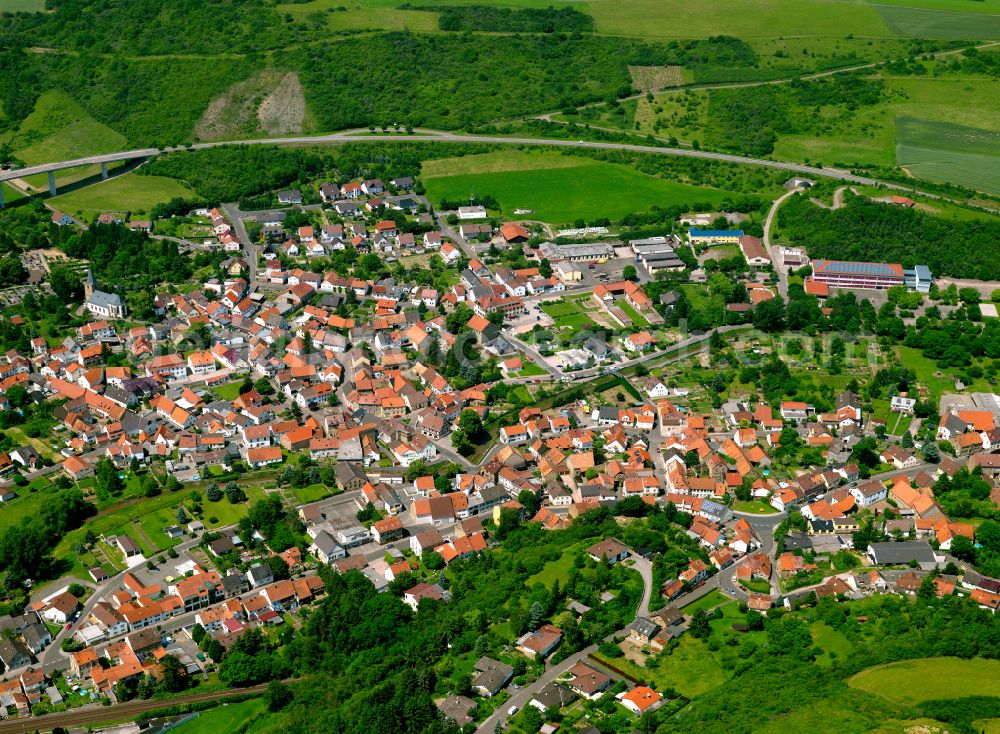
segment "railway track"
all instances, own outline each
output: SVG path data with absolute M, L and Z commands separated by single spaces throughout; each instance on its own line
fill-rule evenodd
M 267 684 L 260 684 L 252 687 L 192 694 L 188 696 L 166 699 L 153 699 L 128 702 L 111 706 L 97 706 L 44 715 L 39 717 L 29 717 L 0 720 L 0 734 L 30 734 L 37 731 L 46 733 L 56 727 L 68 728 L 113 721 L 126 721 L 148 711 L 187 704 L 224 699 L 249 694 L 262 693 L 267 689 Z

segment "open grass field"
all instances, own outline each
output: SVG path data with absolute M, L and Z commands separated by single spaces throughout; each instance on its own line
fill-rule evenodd
M 0 186 L 2 189 L 2 194 L 5 205 L 11 205 L 26 198 L 22 192 L 3 182 Z
M 0 12 L 40 12 L 44 10 L 45 6 L 44 0 L 0 0 Z
M 403 0 L 337 0 L 311 0 L 310 2 L 282 4 L 277 7 L 281 13 L 289 13 L 296 17 L 315 17 L 316 12 L 325 15 L 327 26 L 332 33 L 354 32 L 362 30 L 397 30 L 406 28 L 414 32 L 438 32 L 438 15 L 432 12 L 418 11 L 399 8 Z
M 174 729 L 177 734 L 230 734 L 244 730 L 248 723 L 265 711 L 264 702 L 260 699 L 253 699 L 235 704 L 223 704 L 215 708 L 200 713 L 198 717 Z
M 855 675 L 849 681 L 849 686 L 871 693 L 879 695 L 895 703 L 906 705 L 915 705 L 927 700 L 959 698 L 978 695 L 987 696 L 995 695 L 1000 688 L 1000 661 L 981 659 L 966 660 L 950 657 L 941 657 L 899 662 L 870 668 Z
M 535 210 L 530 218 L 552 223 L 568 223 L 580 218 L 591 220 L 598 217 L 619 218 L 627 214 L 647 209 L 654 204 L 665 207 L 677 204 L 712 203 L 721 201 L 727 195 L 723 191 L 686 185 L 645 175 L 625 166 L 600 162 L 553 153 L 489 154 L 442 160 L 424 165 L 423 176 L 428 195 L 433 202 L 443 199 L 466 200 L 475 195 L 492 195 L 498 200 L 506 217 L 512 215 L 514 209 L 523 208 Z
M 38 99 L 34 109 L 11 136 L 9 141 L 16 155 L 29 165 L 58 160 L 65 160 L 93 154 L 117 151 L 128 147 L 124 136 L 93 118 L 74 100 L 62 91 L 45 91 Z M 0 0 L 0 6 L 7 1 Z
M 132 173 L 128 173 L 66 194 L 59 195 L 50 200 L 53 205 L 69 213 L 79 213 L 87 220 L 95 213 L 126 210 L 136 213 L 146 212 L 159 203 L 168 201 L 174 197 L 195 198 L 195 193 L 175 179 L 157 176 L 143 176 Z

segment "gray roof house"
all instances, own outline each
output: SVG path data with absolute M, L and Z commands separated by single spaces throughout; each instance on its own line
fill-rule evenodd
M 938 559 L 927 541 L 906 541 L 904 542 L 879 542 L 869 544 L 867 553 L 873 564 L 880 566 L 905 565 L 915 562 L 921 569 L 928 570 L 938 567 Z
M 555 683 L 549 683 L 530 700 L 530 704 L 542 711 L 552 708 L 561 708 L 568 705 L 577 698 L 576 694 L 564 687 Z
M 331 563 L 336 560 L 346 557 L 346 551 L 335 539 L 324 530 L 320 530 L 316 535 L 310 549 L 323 563 Z
M 485 697 L 491 697 L 497 694 L 513 677 L 513 667 L 488 657 L 482 657 L 474 664 L 476 674 L 472 683 L 472 688 Z

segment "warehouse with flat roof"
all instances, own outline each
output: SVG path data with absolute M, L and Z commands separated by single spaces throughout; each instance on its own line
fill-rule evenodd
M 904 271 L 900 264 L 821 260 L 814 260 L 813 265 L 813 279 L 835 287 L 863 289 L 885 289 L 893 286 L 904 285 Z

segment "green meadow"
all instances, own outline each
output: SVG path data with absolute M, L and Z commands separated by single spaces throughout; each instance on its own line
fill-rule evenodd
M 124 136 L 93 118 L 74 100 L 62 91 L 46 91 L 39 97 L 32 112 L 24 119 L 16 131 L 7 134 L 6 139 L 18 157 L 28 165 L 77 158 L 83 156 L 117 151 L 127 147 L 127 140 Z
M 897 704 L 914 705 L 930 700 L 961 698 L 969 696 L 994 696 L 1000 688 L 1000 661 L 977 658 L 967 660 L 951 657 L 942 657 L 904 661 L 870 668 L 852 677 L 849 681 L 851 687 L 879 695 Z
M 51 204 L 69 213 L 79 213 L 85 218 L 104 211 L 118 211 L 147 212 L 155 205 L 177 197 L 186 198 L 195 198 L 195 193 L 175 179 L 158 176 L 140 176 L 134 173 L 127 173 L 66 194 L 62 194 L 50 200 Z
M 652 205 L 667 206 L 700 202 L 711 205 L 727 197 L 727 192 L 678 183 L 646 175 L 622 165 L 579 159 L 553 153 L 500 152 L 455 159 L 447 159 L 425 164 L 423 174 L 428 195 L 434 203 L 442 199 L 465 200 L 477 195 L 491 195 L 501 204 L 503 217 L 513 218 L 515 209 L 532 209 L 532 213 L 521 218 L 554 223 L 568 223 L 580 218 L 591 220 L 603 217 L 615 219 L 634 212 L 649 209 Z

